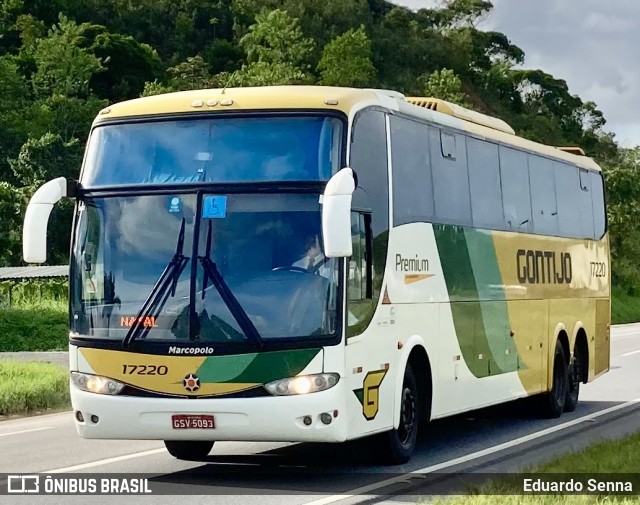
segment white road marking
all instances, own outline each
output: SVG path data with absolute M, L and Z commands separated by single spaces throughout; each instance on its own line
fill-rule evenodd
M 568 422 L 535 432 L 489 448 L 410 472 L 402 475 L 348 491 L 342 494 L 330 496 L 320 499 L 305 503 L 304 505 L 328 505 L 346 499 L 368 494 L 375 490 L 413 478 L 464 463 L 513 447 L 585 422 L 590 421 L 607 414 L 640 403 L 639 398 L 573 420 Z
M 622 357 L 631 356 L 631 355 L 640 354 L 640 350 L 637 350 L 629 352 L 619 355 Z
M 162 448 L 160 449 L 156 449 L 109 458 L 72 466 L 60 468 L 39 472 L 37 472 L 46 474 L 53 473 L 68 473 L 95 467 L 128 460 L 162 453 L 166 453 L 166 449 Z
M 0 437 L 2 437 L 27 433 L 51 429 L 54 427 L 41 427 L 39 428 L 29 429 L 6 433 L 0 433 Z

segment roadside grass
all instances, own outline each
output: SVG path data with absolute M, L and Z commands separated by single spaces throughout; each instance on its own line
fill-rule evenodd
M 469 489 L 469 495 L 436 500 L 434 503 L 441 505 L 488 505 L 493 504 L 516 505 L 558 505 L 579 505 L 597 503 L 614 503 L 623 505 L 640 503 L 638 496 L 627 496 L 602 493 L 598 495 L 549 495 L 531 494 L 523 495 L 523 482 L 525 474 L 529 478 L 538 476 L 545 481 L 567 480 L 572 478 L 585 482 L 584 489 L 587 490 L 586 479 L 595 477 L 598 481 L 605 482 L 611 480 L 612 474 L 627 474 L 627 481 L 630 474 L 637 474 L 640 467 L 640 432 L 619 440 L 600 442 L 582 451 L 568 454 L 519 474 L 510 475 Z M 637 477 L 635 477 L 634 489 L 637 493 Z M 599 478 L 596 474 L 608 474 Z M 544 474 L 551 474 L 545 478 Z
M 32 414 L 49 410 L 55 410 L 69 407 L 70 403 L 69 392 L 69 378 L 68 371 L 59 365 L 47 363 L 25 362 L 10 360 L 1 360 L 0 365 L 0 416 L 6 416 L 16 414 Z
M 27 304 L 0 310 L 0 352 L 41 351 L 68 350 L 68 305 L 66 301 L 45 300 L 40 303 L 31 305 Z
M 640 298 L 638 298 L 628 294 L 624 289 L 617 287 L 613 287 L 612 292 L 612 324 L 620 324 L 631 323 L 640 321 Z

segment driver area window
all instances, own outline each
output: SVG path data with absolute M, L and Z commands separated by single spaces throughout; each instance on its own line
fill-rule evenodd
M 367 328 L 374 314 L 376 301 L 373 296 L 373 281 L 372 246 L 371 215 L 366 213 L 352 212 L 351 217 L 351 228 L 353 249 L 352 256 L 348 259 L 347 270 L 347 295 L 348 301 L 347 320 L 347 336 L 351 337 L 359 335 Z

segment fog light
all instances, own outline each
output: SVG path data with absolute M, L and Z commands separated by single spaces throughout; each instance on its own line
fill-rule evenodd
M 84 418 L 82 413 L 80 411 L 76 411 L 75 416 L 76 420 L 79 422 L 84 422 Z
M 322 413 L 320 416 L 320 418 L 323 424 L 328 425 L 332 422 L 332 416 L 328 413 Z
M 92 415 L 91 418 L 90 417 L 92 423 L 97 424 L 99 421 L 99 417 L 95 415 Z
M 305 416 L 303 419 L 303 423 L 307 426 L 308 426 L 312 424 L 312 418 L 309 416 Z

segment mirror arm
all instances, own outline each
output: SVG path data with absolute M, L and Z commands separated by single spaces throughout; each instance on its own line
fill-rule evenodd
M 69 198 L 76 198 L 78 193 L 79 186 L 79 182 L 80 181 L 71 179 L 66 181 L 66 196 Z
M 65 177 L 61 177 L 44 183 L 33 195 L 26 209 L 23 228 L 23 258 L 26 263 L 44 263 L 46 260 L 47 230 L 49 218 L 54 205 L 63 198 L 67 197 L 70 188 L 73 193 L 77 192 L 77 184 L 69 184 Z

